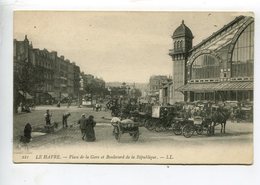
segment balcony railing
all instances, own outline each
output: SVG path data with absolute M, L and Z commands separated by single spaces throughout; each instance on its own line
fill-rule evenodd
M 169 51 L 169 55 L 177 54 L 182 53 L 184 52 L 184 48 L 177 48 L 173 49 L 170 49 Z

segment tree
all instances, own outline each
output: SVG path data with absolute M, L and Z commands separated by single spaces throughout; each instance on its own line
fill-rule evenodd
M 37 89 L 43 87 L 44 83 L 44 79 L 43 77 L 44 73 L 44 69 L 41 67 L 37 67 L 33 65 L 29 60 L 28 62 L 28 58 L 24 58 L 26 59 L 15 62 L 14 73 L 13 75 L 14 79 L 14 111 L 17 112 L 18 106 L 21 101 L 22 101 L 20 98 L 19 91 L 23 93 L 25 97 L 26 92 L 27 93 L 34 96 Z
M 142 96 L 142 93 L 140 89 L 134 88 L 130 90 L 130 96 L 133 98 L 138 98 Z
M 85 81 L 84 85 L 84 89 L 86 93 L 91 95 L 91 98 L 93 98 L 93 96 L 102 97 L 107 93 L 107 89 L 105 87 L 105 81 L 101 79 L 97 78 L 89 78 L 90 75 L 83 77 Z

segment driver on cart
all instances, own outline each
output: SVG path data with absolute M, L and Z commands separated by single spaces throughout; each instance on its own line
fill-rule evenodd
M 113 131 L 113 135 L 114 135 L 116 130 L 115 126 L 120 123 L 124 123 L 122 124 L 126 123 L 124 124 L 130 123 L 134 123 L 133 119 L 135 118 L 131 117 L 131 119 L 124 119 L 122 120 L 118 117 L 114 117 L 111 119 L 111 123 L 114 127 Z
M 121 122 L 121 119 L 118 117 L 114 117 L 111 119 L 111 123 L 114 127 L 113 131 L 113 135 L 115 135 L 115 128 L 116 130 L 115 125 Z

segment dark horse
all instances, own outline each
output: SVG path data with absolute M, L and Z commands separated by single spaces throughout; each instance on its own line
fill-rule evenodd
M 212 125 L 212 134 L 214 134 L 215 126 L 219 125 L 220 123 L 221 125 L 221 133 L 225 133 L 225 131 L 226 123 L 230 116 L 231 112 L 230 110 L 224 107 L 220 107 L 216 109 L 217 110 L 212 111 L 211 117 Z

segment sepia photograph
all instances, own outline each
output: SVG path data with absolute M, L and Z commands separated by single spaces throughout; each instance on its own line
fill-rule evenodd
M 13 11 L 13 163 L 77 163 L 100 164 L 244 164 L 249 165 L 253 164 L 254 152 L 253 144 L 254 118 L 254 30 L 255 20 L 253 12 L 143 11 L 21 11 Z

